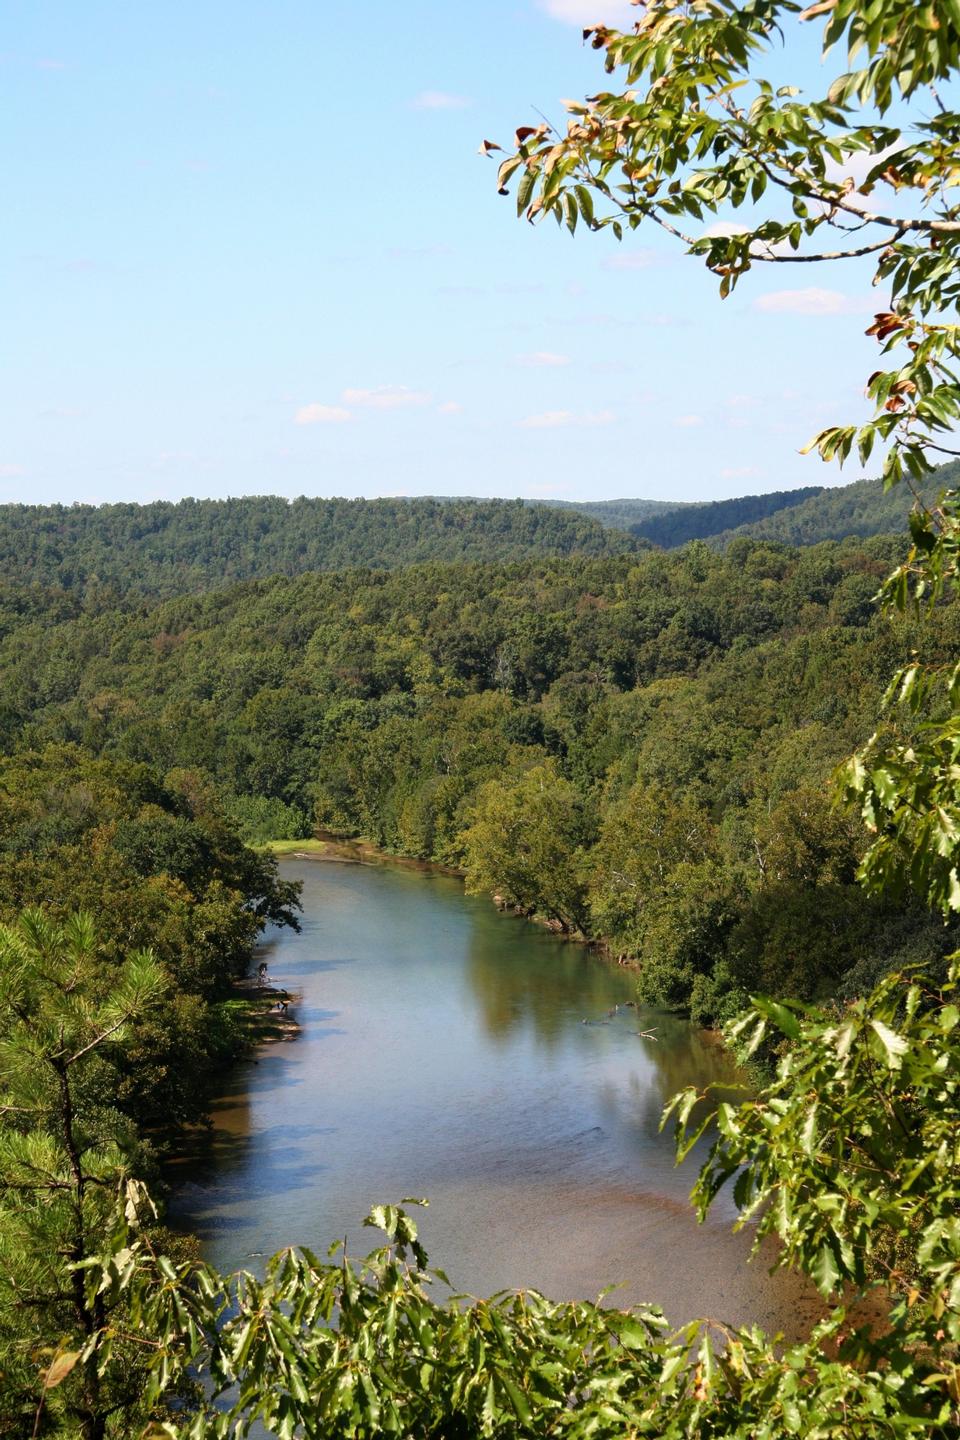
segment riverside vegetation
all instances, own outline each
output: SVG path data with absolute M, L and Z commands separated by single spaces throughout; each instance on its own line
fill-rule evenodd
M 6 591 L 0 652 L 6 695 L 0 725 L 22 771 L 97 758 L 101 768 L 132 764 L 203 775 L 211 799 L 250 842 L 309 834 L 314 824 L 465 870 L 469 885 L 638 961 L 644 998 L 714 1021 L 734 1012 L 755 989 L 803 999 L 859 989 L 901 956 L 934 960 L 943 952 L 942 926 L 923 907 L 866 896 L 854 880 L 864 841 L 855 817 L 835 811 L 826 790 L 832 770 L 869 731 L 890 671 L 915 651 L 930 663 L 945 662 L 960 644 L 956 609 L 944 605 L 926 622 L 881 617 L 871 598 L 904 548 L 900 538 L 873 538 L 794 551 L 740 539 L 719 556 L 696 544 L 668 554 L 530 560 L 521 565 L 440 565 L 269 580 L 160 603 L 100 607 L 81 595 Z M 165 861 L 182 880 L 183 859 Z
M 960 1430 L 960 1028 L 953 918 L 960 908 L 960 667 L 956 663 L 957 504 L 950 493 L 911 516 L 911 550 L 878 538 L 795 551 L 740 539 L 718 557 L 700 543 L 671 555 L 633 553 L 279 579 L 155 603 L 140 596 L 10 587 L 3 597 L 4 714 L 0 1089 L 0 1434 L 79 1438 L 243 1436 L 258 1418 L 277 1436 L 742 1437 L 955 1436 Z M 267 919 L 293 922 L 295 895 L 237 837 L 318 819 L 414 852 L 460 859 L 470 882 L 635 955 L 647 993 L 714 1017 L 763 985 L 727 1035 L 768 1067 L 769 1082 L 739 1106 L 686 1092 L 671 1104 L 681 1156 L 705 1125 L 716 1138 L 693 1193 L 701 1213 L 730 1181 L 742 1220 L 780 1238 L 780 1262 L 810 1274 L 831 1306 L 806 1342 L 789 1347 L 708 1319 L 670 1335 L 659 1310 L 553 1303 L 529 1290 L 474 1302 L 436 1301 L 408 1202 L 371 1211 L 388 1242 L 363 1263 L 288 1248 L 268 1262 L 264 1276 L 222 1276 L 165 1237 L 148 1192 L 156 1134 L 197 1114 L 223 1022 L 217 1003 Z M 633 33 L 586 32 L 625 87 L 575 106 L 567 135 L 523 126 L 499 182 L 518 185 L 520 211 L 625 233 L 650 220 L 672 230 L 719 275 L 724 295 L 756 264 L 872 253 L 890 302 L 870 328 L 893 367 L 870 377 L 875 419 L 817 437 L 824 459 L 885 447 L 885 481 L 925 480 L 960 411 L 957 329 L 942 317 L 955 304 L 959 119 L 935 93 L 960 66 L 960 18 L 954 0 L 827 0 L 802 13 L 792 0 L 649 0 Z M 776 29 L 826 17 L 825 45 L 848 50 L 852 68 L 816 103 L 753 74 Z M 902 207 L 867 212 L 841 174 L 851 154 L 869 157 L 863 194 L 885 185 Z M 882 1282 L 889 1327 L 856 1329 L 844 1297 Z M 838 784 L 867 830 L 830 806 L 823 782 L 840 754 L 857 745 Z M 697 239 L 683 228 L 731 206 L 753 223 Z M 880 585 L 890 619 L 875 616 L 870 598 Z M 156 1075 L 163 1113 L 144 1092 Z

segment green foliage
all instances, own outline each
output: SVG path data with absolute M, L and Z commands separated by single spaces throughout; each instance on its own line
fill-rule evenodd
M 135 1412 L 138 1383 L 128 1343 L 121 1343 L 128 1361 L 103 1375 L 94 1354 L 105 1326 L 119 1319 L 103 1292 L 88 1293 L 80 1265 L 112 1229 L 116 1188 L 126 1181 L 137 1138 L 132 1126 L 114 1107 L 117 1053 L 136 1020 L 155 1008 L 167 985 L 163 971 L 150 951 L 131 954 L 107 976 L 98 962 L 98 939 L 89 916 L 75 914 L 59 925 L 38 911 L 26 911 L 15 926 L 0 927 L 0 1269 L 0 1432 L 7 1434 L 69 1433 L 93 1438 L 104 1435 L 103 1417 L 112 1410 Z
M 347 500 L 300 497 L 293 502 L 267 495 L 218 501 L 189 499 L 174 503 L 53 506 L 0 505 L 0 560 L 7 583 L 58 587 L 82 597 L 86 604 L 99 605 L 131 593 L 168 596 L 215 588 L 247 578 L 361 566 L 384 568 L 433 560 L 516 560 L 526 555 L 617 554 L 643 547 L 626 535 L 606 531 L 589 516 L 514 501 L 410 499 Z M 177 635 L 157 635 L 155 644 L 170 653 L 177 647 Z
M 498 168 L 500 193 L 515 184 L 518 213 L 533 221 L 547 215 L 570 228 L 611 229 L 617 238 L 652 222 L 673 236 L 719 277 L 722 298 L 755 266 L 875 256 L 874 284 L 891 298 L 868 329 L 892 367 L 875 370 L 866 385 L 876 413 L 866 425 L 832 425 L 811 442 L 823 458 L 845 460 L 854 449 L 863 463 L 884 448 L 883 475 L 887 484 L 920 479 L 931 470 L 930 452 L 954 454 L 947 441 L 960 411 L 960 384 L 954 369 L 960 346 L 957 328 L 944 318 L 958 298 L 956 254 L 960 233 L 954 196 L 960 128 L 957 114 L 936 93 L 936 84 L 955 76 L 960 58 L 960 18 L 953 0 L 877 5 L 851 0 L 800 7 L 794 0 L 709 0 L 686 7 L 673 0 L 649 0 L 627 34 L 596 24 L 584 32 L 621 86 L 566 105 L 570 115 L 565 134 L 545 123 L 518 129 L 513 151 Z M 778 39 L 796 40 L 800 25 L 826 15 L 822 39 L 827 88 L 823 98 L 766 78 L 761 71 Z M 848 170 L 862 155 L 867 173 L 856 182 Z M 934 108 L 926 107 L 927 87 L 934 87 Z M 724 225 L 701 228 L 714 216 Z
M 831 1012 L 759 999 L 727 1032 L 731 1041 L 753 1054 L 771 1031 L 789 1043 L 774 1080 L 758 1097 L 733 1106 L 725 1102 L 704 1119 L 695 1090 L 676 1095 L 667 1110 L 677 1112 L 679 1154 L 687 1153 L 706 1126 L 715 1122 L 718 1134 L 692 1194 L 702 1218 L 724 1185 L 733 1180 L 740 1226 L 754 1227 L 756 1246 L 769 1233 L 779 1237 L 778 1264 L 803 1268 L 825 1296 L 836 1299 L 847 1284 L 862 1289 L 878 1276 L 882 1281 L 891 1331 L 857 1338 L 861 1355 L 890 1365 L 900 1378 L 915 1374 L 920 1353 L 929 1372 L 924 1383 L 958 1403 L 956 1349 L 960 1336 L 960 1150 L 960 1077 L 956 991 L 960 964 L 955 956 L 945 982 L 937 987 L 919 974 L 888 976 L 868 998 Z
M 309 835 L 310 821 L 305 812 L 276 798 L 263 795 L 242 795 L 225 799 L 224 808 L 228 819 L 235 825 L 238 835 L 245 844 L 260 845 L 272 840 L 297 840 Z
M 831 487 L 800 503 L 734 529 L 713 531 L 708 539 L 712 548 L 721 548 L 741 534 L 757 540 L 804 546 L 847 537 L 902 533 L 918 494 L 926 506 L 933 506 L 940 492 L 954 482 L 955 463 L 936 469 L 928 479 L 906 491 L 902 488 L 885 489 L 882 480 L 860 480 L 848 485 Z
M 575 787 L 560 774 L 555 763 L 550 761 L 535 765 L 513 783 L 490 781 L 481 789 L 467 813 L 468 825 L 461 837 L 467 889 L 474 893 L 497 891 L 504 902 L 529 912 L 539 911 L 565 931 L 582 929 L 586 922 L 586 889 L 583 879 L 583 847 L 589 833 L 581 796 Z
M 682 505 L 629 526 L 632 533 L 664 548 L 675 548 L 692 540 L 712 537 L 727 531 L 744 529 L 753 534 L 753 526 L 770 516 L 782 514 L 824 493 L 821 487 L 806 487 L 801 489 L 770 492 L 766 494 L 719 501 Z M 821 535 L 817 539 L 842 537 Z M 901 528 L 895 524 L 891 529 Z
M 469 869 L 472 883 L 643 962 L 645 995 L 713 1020 L 758 987 L 811 999 L 897 958 L 888 936 L 913 945 L 931 928 L 922 911 L 897 901 L 871 902 L 853 882 L 864 844 L 858 827 L 841 824 L 824 801 L 831 771 L 872 728 L 887 675 L 915 650 L 929 663 L 946 664 L 958 645 L 957 614 L 946 604 L 923 626 L 908 612 L 891 625 L 870 602 L 904 548 L 892 539 L 830 544 L 795 552 L 738 538 L 721 556 L 697 542 L 681 551 L 599 559 L 540 560 L 521 566 L 435 566 L 267 581 L 129 610 L 89 607 L 42 624 L 32 612 L 12 621 L 0 644 L 13 753 L 0 767 L 0 806 L 8 841 L 0 843 L 0 902 L 12 913 L 39 894 L 64 907 L 104 905 L 104 926 L 128 944 L 152 943 L 183 987 L 210 1000 L 245 966 L 258 925 L 283 911 L 274 875 L 261 874 L 230 828 L 255 843 L 320 828 L 364 836 L 382 847 Z M 543 805 L 570 813 L 521 877 L 496 824 L 473 828 L 479 798 L 503 805 L 528 771 L 547 765 Z M 689 853 L 675 853 L 668 884 L 650 866 L 630 812 L 647 792 L 690 825 Z M 182 637 L 174 649 L 155 646 L 157 635 Z
M 184 1125 L 204 1117 L 216 1062 L 223 1058 L 224 1027 L 216 1025 L 214 1009 L 233 981 L 248 971 L 254 946 L 266 923 L 295 924 L 297 888 L 279 880 L 274 857 L 248 851 L 226 822 L 207 781 L 191 770 L 171 771 L 163 781 L 144 764 L 93 758 L 71 744 L 23 752 L 0 762 L 0 919 L 13 920 L 21 908 L 41 899 L 50 921 L 63 921 L 79 907 L 94 915 L 99 936 L 95 963 L 106 985 L 124 954 L 149 946 L 171 984 L 166 1004 L 135 1023 L 128 1035 L 115 1084 L 115 1102 L 162 1146 Z
M 775 1082 L 738 1108 L 724 1102 L 715 1113 L 718 1136 L 693 1192 L 703 1215 L 734 1173 L 745 1224 L 758 1215 L 758 1236 L 774 1230 L 784 1242 L 779 1257 L 813 1277 L 834 1308 L 805 1342 L 783 1349 L 757 1330 L 734 1331 L 716 1321 L 697 1321 L 673 1334 L 656 1308 L 620 1311 L 607 1304 L 553 1303 L 534 1291 L 509 1292 L 486 1300 L 433 1300 L 429 1287 L 447 1276 L 429 1270 L 411 1216 L 399 1206 L 377 1205 L 366 1222 L 386 1230 L 388 1243 L 359 1264 L 343 1256 L 326 1264 L 309 1251 L 283 1250 L 268 1262 L 263 1281 L 243 1272 L 226 1278 L 195 1262 L 176 1267 L 156 1258 L 127 1223 L 117 1227 L 108 1252 L 90 1266 L 90 1287 L 104 1284 L 112 1297 L 129 1290 L 131 1311 L 160 1343 L 147 1396 L 155 1404 L 185 1363 L 209 1374 L 213 1395 L 188 1418 L 164 1428 L 170 1437 L 243 1436 L 257 1419 L 278 1435 L 375 1437 L 389 1434 L 512 1437 L 736 1437 L 925 1435 L 945 1440 L 960 1422 L 956 1345 L 960 1332 L 960 1239 L 955 1214 L 960 1183 L 957 1027 L 952 975 L 946 991 L 931 994 L 897 976 L 866 1001 L 834 1017 L 759 1000 L 737 1028 L 758 1046 L 770 1024 L 792 1043 Z M 864 1286 L 876 1264 L 883 1265 L 894 1300 L 887 1329 L 856 1329 L 841 1300 L 845 1280 Z M 687 1153 L 711 1118 L 695 1117 L 701 1096 L 687 1091 L 667 1108 L 678 1113 L 678 1153 Z M 910 1247 L 909 1271 L 886 1264 L 894 1242 L 905 1237 Z M 114 1338 L 108 1327 L 101 1336 L 101 1365 L 112 1364 Z M 121 1273 L 113 1256 L 117 1249 L 130 1260 Z

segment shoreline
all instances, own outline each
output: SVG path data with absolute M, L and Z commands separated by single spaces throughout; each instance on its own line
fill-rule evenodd
M 386 864 L 423 873 L 440 874 L 463 881 L 466 873 L 456 867 L 412 856 L 405 856 L 382 850 L 366 839 L 320 830 L 312 838 L 296 841 L 268 841 L 254 848 L 274 854 L 278 859 L 293 859 L 329 863 L 371 865 Z M 638 961 L 626 955 L 616 953 L 605 939 L 592 939 L 579 932 L 565 932 L 553 921 L 509 904 L 495 893 L 487 897 L 499 912 L 538 926 L 548 931 L 559 940 L 581 946 L 603 963 L 638 973 L 641 968 Z M 699 1031 L 714 1044 L 727 1048 L 722 1030 L 716 1026 L 698 1026 Z M 690 1018 L 678 1012 L 672 1012 L 685 1020 Z
M 384 851 L 362 837 L 352 837 L 321 830 L 309 839 L 298 841 L 268 841 L 254 848 L 274 854 L 278 859 L 310 860 L 323 863 L 386 864 L 423 873 L 440 874 L 463 881 L 466 873 L 459 868 L 436 861 Z M 487 897 L 498 911 L 528 922 L 547 930 L 561 941 L 581 945 L 606 963 L 630 970 L 639 971 L 639 962 L 628 956 L 616 953 L 604 939 L 593 939 L 579 932 L 563 931 L 555 921 L 510 904 L 496 893 Z M 705 1029 L 705 1033 L 719 1034 L 719 1031 Z
M 328 863 L 389 864 L 426 873 L 438 873 L 463 880 L 464 872 L 456 867 L 418 857 L 393 853 L 381 849 L 362 837 L 353 837 L 320 830 L 312 838 L 296 841 L 268 841 L 252 848 L 273 854 L 277 859 L 297 859 L 318 861 Z
M 301 998 L 299 994 L 268 983 L 260 985 L 255 974 L 232 982 L 230 995 L 225 1003 L 238 1011 L 244 1032 L 246 1054 L 237 1057 L 242 1060 L 253 1053 L 261 1045 L 295 1040 L 302 1032 L 302 1025 L 291 1013 L 277 1009 L 281 1001 L 295 1006 Z

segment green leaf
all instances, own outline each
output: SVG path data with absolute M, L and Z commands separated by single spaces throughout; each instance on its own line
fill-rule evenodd
M 821 1294 L 828 1296 L 836 1290 L 840 1279 L 840 1273 L 832 1247 L 829 1243 L 824 1242 L 817 1252 L 810 1270 L 810 1275 Z
M 902 1057 L 909 1049 L 909 1043 L 899 1034 L 890 1028 L 883 1022 L 875 1018 L 871 1018 L 870 1027 L 879 1038 L 884 1050 L 888 1067 L 893 1070 L 899 1070 L 902 1063 Z

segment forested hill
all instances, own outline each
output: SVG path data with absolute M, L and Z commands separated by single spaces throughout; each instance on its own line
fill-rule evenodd
M 628 526 L 631 533 L 649 540 L 662 548 L 675 548 L 694 539 L 706 539 L 735 529 L 752 531 L 755 524 L 814 499 L 823 493 L 820 487 L 808 487 L 802 489 L 739 497 L 720 501 L 679 505 L 665 512 L 656 513 Z M 839 536 L 818 536 L 817 539 L 843 537 Z
M 566 556 L 574 553 L 596 557 L 640 550 L 647 543 L 602 526 L 595 518 L 572 511 L 511 501 L 408 499 L 354 500 L 264 497 L 88 506 L 0 505 L 0 566 L 8 583 L 75 589 L 98 583 L 111 589 L 165 597 L 202 590 L 249 578 L 360 567 L 387 568 L 433 561 L 514 561 L 530 556 Z
M 754 522 L 717 531 L 707 539 L 712 548 L 720 548 L 739 535 L 793 545 L 808 545 L 855 536 L 904 533 L 907 516 L 914 502 L 914 494 L 903 484 L 885 493 L 880 480 L 862 480 L 843 487 L 825 489 L 796 505 L 778 511 Z M 922 495 L 929 504 L 941 490 L 957 484 L 960 479 L 960 467 L 951 465 L 940 468 L 923 487 Z
M 757 990 L 805 998 L 860 984 L 893 956 L 944 945 L 942 923 L 871 902 L 854 880 L 863 836 L 858 820 L 832 810 L 826 789 L 833 767 L 870 732 L 890 671 L 915 651 L 938 664 L 957 655 L 960 607 L 942 605 L 925 624 L 880 618 L 871 597 L 903 549 L 903 538 L 881 537 L 796 550 L 739 539 L 718 555 L 701 544 L 638 555 L 525 559 L 509 565 L 438 565 L 273 578 L 153 603 L 114 606 L 99 593 L 0 590 L 0 662 L 5 680 L 0 749 L 29 759 L 40 793 L 64 811 L 91 805 L 71 775 L 85 755 L 107 765 L 147 764 L 163 784 L 212 794 L 248 840 L 304 836 L 314 826 L 364 835 L 388 849 L 462 866 L 473 889 L 495 893 L 640 960 L 645 998 L 715 1019 Z M 45 812 L 20 825 L 25 865 L 48 834 Z M 194 863 L 163 830 L 176 876 Z M 151 830 L 142 843 L 156 857 L 161 843 Z
M 527 501 L 528 504 L 549 503 L 551 507 L 572 511 L 596 520 L 606 527 L 630 531 L 654 517 L 673 515 L 678 511 L 700 509 L 699 504 L 688 502 L 667 501 L 639 498 L 621 498 L 619 499 L 583 502 L 579 501 L 553 500 L 546 502 Z
M 903 534 L 915 496 L 905 484 L 885 493 L 880 480 L 862 480 L 840 487 L 812 487 L 745 496 L 714 502 L 668 502 L 626 498 L 599 502 L 549 502 L 563 508 L 566 514 L 574 510 L 609 527 L 618 527 L 663 549 L 674 549 L 695 539 L 703 539 L 714 549 L 724 548 L 736 535 L 798 546 L 816 545 L 824 541 L 885 534 Z M 921 489 L 928 504 L 943 490 L 960 484 L 960 466 L 952 464 L 938 468 Z

